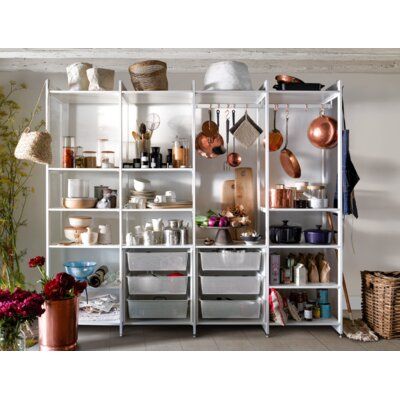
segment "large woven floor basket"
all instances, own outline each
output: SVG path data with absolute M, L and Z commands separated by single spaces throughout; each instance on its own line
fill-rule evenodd
M 149 61 L 140 62 L 133 64 L 129 67 L 129 71 L 134 89 L 138 91 L 147 91 L 168 90 L 167 69 L 167 64 L 161 61 L 155 60 L 147 60 Z
M 361 271 L 362 283 L 362 313 L 363 319 L 371 329 L 385 339 L 400 338 L 400 271 L 395 272 Z

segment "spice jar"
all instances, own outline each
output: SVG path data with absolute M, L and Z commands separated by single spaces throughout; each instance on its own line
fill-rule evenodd
M 74 168 L 74 161 L 75 141 L 75 137 L 73 136 L 64 136 L 63 141 L 63 148 L 62 167 L 65 168 Z
M 102 151 L 100 156 L 101 160 L 101 168 L 107 169 L 108 168 L 114 168 L 115 164 L 115 155 L 114 151 Z
M 141 159 L 139 158 L 134 158 L 133 161 L 133 168 L 141 168 Z
M 84 167 L 87 168 L 96 168 L 96 151 L 83 151 L 84 163 Z
M 316 303 L 313 309 L 313 318 L 316 319 L 320 319 L 321 317 L 321 309 L 318 303 Z
M 304 310 L 304 320 L 307 321 L 312 321 L 313 319 L 313 305 L 308 303 L 305 307 Z
M 75 155 L 74 164 L 75 168 L 84 168 L 84 159 L 82 151 L 82 146 L 77 146 L 75 149 Z
M 188 167 L 189 163 L 189 142 L 187 139 L 176 136 L 175 140 L 173 143 L 172 153 L 173 161 L 173 167 L 175 168 Z
M 160 147 L 151 147 L 150 166 L 150 168 L 161 168 L 162 166 L 162 155 L 160 152 Z
M 147 168 L 145 169 L 149 168 L 149 157 L 147 152 L 142 152 L 141 157 L 141 168 Z
M 167 153 L 168 151 L 166 159 L 167 167 L 168 168 L 173 168 L 173 153 L 172 155 L 173 149 L 169 149 L 168 148 Z

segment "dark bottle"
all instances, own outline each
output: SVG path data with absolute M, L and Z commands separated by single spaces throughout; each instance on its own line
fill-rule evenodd
M 162 168 L 162 155 L 160 152 L 160 147 L 151 147 L 150 166 L 150 168 Z
M 167 149 L 168 153 L 166 158 L 167 168 L 173 168 L 173 160 L 172 149 Z
M 98 288 L 104 281 L 105 279 L 105 275 L 106 275 L 108 271 L 108 267 L 104 265 L 103 265 L 96 270 L 94 274 L 90 275 L 88 278 L 88 284 L 92 287 Z

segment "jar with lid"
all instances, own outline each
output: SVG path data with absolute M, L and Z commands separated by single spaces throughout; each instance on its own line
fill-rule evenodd
M 306 192 L 310 197 L 318 199 L 324 199 L 327 197 L 327 193 L 325 185 L 310 184 L 312 185 L 308 185 L 307 188 Z
M 150 164 L 150 168 L 161 168 L 162 166 L 162 155 L 160 152 L 160 147 L 151 147 Z
M 308 200 L 307 198 L 304 194 L 306 187 L 302 186 L 297 186 L 297 185 L 294 187 L 289 189 L 292 189 L 294 194 L 294 198 L 293 202 L 294 208 L 298 208 L 302 209 L 304 208 L 308 208 Z
M 115 166 L 115 155 L 114 151 L 102 151 L 100 155 L 101 163 L 101 168 L 107 169 L 108 168 L 114 168 Z
M 133 161 L 133 168 L 141 168 L 141 158 L 134 158 Z
M 316 303 L 313 309 L 313 318 L 316 319 L 320 319 L 321 317 L 321 309 L 319 304 L 317 303 Z
M 74 168 L 75 144 L 75 137 L 73 136 L 64 136 L 63 141 L 63 148 L 62 167 L 65 168 Z
M 84 163 L 84 167 L 87 168 L 96 168 L 97 165 L 96 160 L 96 151 L 83 151 Z
M 142 152 L 141 155 L 141 168 L 149 168 L 149 156 L 147 152 Z
M 82 151 L 82 146 L 78 146 L 76 147 L 75 148 L 75 157 L 74 164 L 75 168 L 84 168 L 84 159 Z
M 97 166 L 100 167 L 101 167 L 102 161 L 102 152 L 106 151 L 107 149 L 108 139 L 106 138 L 100 138 L 98 139 L 97 140 L 97 153 L 96 158 Z
M 167 149 L 167 154 L 166 158 L 167 168 L 173 168 L 173 149 Z
M 179 138 L 177 135 L 173 143 L 172 156 L 173 154 L 173 167 L 176 168 L 181 168 L 188 167 L 189 165 L 189 143 L 188 139 L 184 138 Z
M 313 305 L 309 303 L 307 303 L 304 309 L 304 320 L 307 321 L 312 321 L 313 319 Z

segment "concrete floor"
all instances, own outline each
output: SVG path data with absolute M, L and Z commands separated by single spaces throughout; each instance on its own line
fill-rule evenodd
M 332 328 L 326 327 L 313 327 L 309 328 L 297 327 L 272 327 L 270 337 L 266 338 L 263 331 L 260 327 L 248 326 L 244 327 L 226 326 L 198 326 L 198 337 L 193 339 L 190 326 L 136 326 L 124 328 L 124 337 L 119 337 L 118 327 L 79 327 L 79 350 L 84 351 L 127 351 L 131 350 L 148 351 L 176 351 L 180 350 L 191 351 L 226 351 L 230 350 L 237 351 L 267 351 L 272 350 L 291 351 L 325 351 L 329 350 L 342 351 L 389 350 L 400 350 L 400 340 L 382 340 L 378 342 L 368 343 L 355 342 L 344 337 L 340 338 Z

